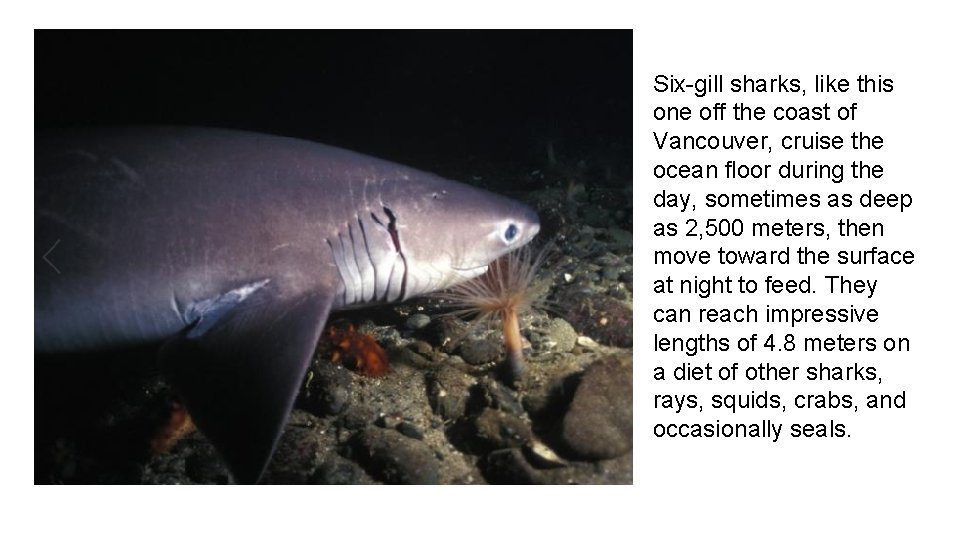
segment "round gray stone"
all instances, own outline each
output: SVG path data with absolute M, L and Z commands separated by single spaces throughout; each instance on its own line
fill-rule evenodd
M 578 335 L 577 332 L 570 323 L 565 320 L 558 318 L 550 320 L 544 329 L 544 343 L 552 343 L 552 350 L 558 352 L 564 353 L 569 352 L 575 347 Z
M 563 420 L 562 435 L 564 442 L 580 457 L 591 460 L 608 459 L 622 455 L 632 449 L 632 358 L 627 355 L 607 357 L 590 365 L 585 371 Z
M 431 322 L 431 318 L 427 315 L 422 313 L 416 313 L 411 315 L 405 320 L 404 325 L 408 328 L 412 330 L 418 330 L 424 328 Z
M 439 477 L 439 466 L 436 456 L 430 447 L 421 441 L 407 437 L 396 431 L 374 427 L 370 427 L 359 433 L 353 440 L 354 456 L 373 477 L 389 484 L 437 484 Z

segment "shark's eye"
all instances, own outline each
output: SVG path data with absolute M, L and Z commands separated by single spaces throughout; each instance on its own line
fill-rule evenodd
M 518 229 L 515 224 L 511 224 L 504 230 L 504 238 L 507 242 L 511 242 L 517 237 Z

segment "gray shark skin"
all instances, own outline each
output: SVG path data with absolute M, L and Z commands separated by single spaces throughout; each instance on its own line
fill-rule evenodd
M 529 207 L 504 197 L 400 165 L 321 144 L 282 137 L 217 129 L 164 127 L 87 130 L 37 136 L 35 155 L 35 353 L 52 353 L 106 350 L 159 342 L 162 371 L 183 398 L 196 424 L 217 448 L 238 482 L 257 482 L 272 455 L 330 311 L 356 306 L 394 302 L 454 285 L 483 273 L 492 260 L 529 242 L 539 231 L 538 217 Z

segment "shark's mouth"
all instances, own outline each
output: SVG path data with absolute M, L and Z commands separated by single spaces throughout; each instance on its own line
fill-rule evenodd
M 458 277 L 462 280 L 467 280 L 472 279 L 485 273 L 488 269 L 489 265 L 483 265 L 475 267 L 467 268 L 451 267 L 452 270 L 457 273 Z

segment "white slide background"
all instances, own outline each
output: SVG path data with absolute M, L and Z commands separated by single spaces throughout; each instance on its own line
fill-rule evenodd
M 204 3 L 172 1 L 159 6 L 121 2 L 24 3 L 3 11 L 5 189 L 4 244 L 10 254 L 32 253 L 32 239 L 23 234 L 30 217 L 33 104 L 33 27 L 299 26 L 304 27 L 561 27 L 634 28 L 635 223 L 635 485 L 622 487 L 360 488 L 237 487 L 212 489 L 32 486 L 30 474 L 32 430 L 29 338 L 32 267 L 10 263 L 6 271 L 4 327 L 13 342 L 4 359 L 4 514 L 4 537 L 99 537 L 378 538 L 957 538 L 957 411 L 958 400 L 957 305 L 958 133 L 957 18 L 951 3 L 731 2 L 489 2 L 481 4 L 444 2 L 320 3 Z M 910 336 L 910 354 L 851 353 L 830 357 L 840 363 L 863 361 L 879 366 L 884 382 L 877 390 L 909 392 L 906 410 L 871 414 L 835 412 L 796 414 L 796 420 L 818 422 L 832 417 L 849 424 L 850 438 L 798 440 L 656 439 L 651 426 L 671 415 L 653 411 L 653 395 L 663 387 L 679 392 L 691 386 L 656 386 L 651 367 L 684 360 L 676 354 L 654 353 L 652 307 L 666 302 L 649 291 L 654 279 L 701 270 L 653 267 L 652 223 L 681 215 L 654 210 L 652 196 L 661 189 L 700 194 L 711 188 L 708 182 L 654 180 L 651 167 L 658 161 L 652 131 L 783 133 L 783 125 L 733 123 L 670 125 L 651 121 L 653 103 L 712 104 L 715 98 L 672 97 L 653 92 L 653 77 L 659 73 L 695 78 L 711 74 L 797 77 L 809 89 L 814 74 L 887 76 L 895 79 L 893 94 L 830 96 L 830 102 L 857 101 L 862 111 L 856 128 L 884 135 L 886 148 L 873 154 L 886 168 L 879 186 L 914 195 L 914 206 L 902 215 L 889 212 L 859 215 L 885 222 L 888 231 L 879 246 L 915 250 L 918 262 L 909 268 L 863 268 L 848 273 L 880 280 L 877 296 L 869 301 L 838 295 L 835 300 L 780 298 L 778 303 L 855 304 L 879 307 L 881 322 L 850 333 Z M 770 362 L 806 365 L 820 357 L 728 353 L 697 356 L 696 362 Z M 787 397 L 796 391 L 866 394 L 867 387 L 764 386 Z M 695 385 L 698 394 L 749 392 L 755 385 Z M 774 275 L 823 277 L 817 270 L 772 268 Z M 848 132 L 847 126 L 810 124 L 795 130 Z M 815 183 L 817 190 L 859 191 L 847 181 L 837 186 Z M 739 275 L 740 269 L 710 266 L 699 273 Z M 775 95 L 751 97 L 753 104 L 793 101 Z M 809 326 L 794 333 L 833 334 L 833 327 Z M 709 329 L 725 336 L 743 333 L 730 325 Z M 832 223 L 815 212 L 798 212 L 795 217 Z M 701 328 L 677 326 L 673 333 L 696 336 Z M 764 212 L 753 211 L 736 217 L 764 219 Z M 747 159 L 741 152 L 709 160 Z M 771 299 L 758 297 L 750 302 L 761 306 Z M 750 239 L 740 239 L 740 250 L 752 245 Z M 837 249 L 836 239 L 820 249 Z M 767 275 L 763 267 L 750 277 Z
M 956 35 L 946 22 L 956 16 L 931 5 L 893 11 L 878 4 L 803 3 L 781 8 L 769 3 L 746 5 L 716 4 L 651 8 L 635 38 L 635 247 L 636 283 L 635 482 L 652 514 L 645 528 L 674 538 L 706 534 L 783 537 L 817 534 L 823 537 L 956 537 L 957 423 L 957 247 L 957 112 Z M 805 353 L 801 352 L 705 353 L 688 360 L 682 353 L 653 352 L 653 334 L 734 336 L 792 332 L 797 335 L 906 336 L 912 341 L 910 353 Z M 755 267 L 732 266 L 654 267 L 653 249 L 768 249 L 802 245 L 815 249 L 911 249 L 917 254 L 913 266 L 825 266 Z M 915 204 L 902 213 L 885 209 L 706 210 L 683 213 L 653 208 L 653 195 L 663 190 L 693 194 L 695 201 L 707 192 L 860 192 L 911 193 Z M 822 180 L 657 180 L 652 173 L 655 162 L 724 163 L 728 158 L 743 162 L 849 162 L 855 159 L 884 164 L 885 174 L 880 180 L 852 180 L 847 169 L 841 185 Z M 747 303 L 761 308 L 766 305 L 877 307 L 881 317 L 877 324 L 808 324 L 801 326 L 654 323 L 653 306 L 740 306 Z M 686 360 L 698 363 L 754 365 L 865 364 L 877 366 L 883 383 L 652 382 L 653 365 L 674 366 Z M 772 105 L 860 104 L 857 122 L 735 122 L 653 122 L 652 108 L 657 104 L 689 105 L 694 111 L 719 101 Z M 652 131 L 697 134 L 771 134 L 842 134 L 846 144 L 843 151 L 754 154 L 749 151 L 658 151 Z M 765 418 L 786 422 L 845 422 L 850 438 L 795 439 L 782 434 L 777 444 L 765 439 L 656 439 L 652 433 L 656 422 L 760 421 Z M 823 221 L 832 240 L 801 238 L 710 240 L 653 238 L 653 223 L 690 217 L 742 218 L 746 221 Z M 743 275 L 761 280 L 767 275 L 797 278 L 813 275 L 815 295 L 730 295 L 703 301 L 691 296 L 652 294 L 653 280 L 669 275 L 688 277 L 696 274 Z M 653 92 L 654 75 L 669 74 L 694 79 L 721 72 L 727 81 L 736 76 L 800 78 L 806 97 L 777 94 L 670 95 Z M 703 405 L 711 394 L 747 393 L 753 390 L 780 393 L 789 412 L 673 413 L 653 409 L 654 394 L 697 392 Z M 887 94 L 811 94 L 815 73 L 854 78 L 860 74 L 893 78 L 894 92 Z M 789 399 L 796 393 L 825 393 L 852 393 L 860 411 L 796 411 Z M 824 274 L 879 279 L 877 294 L 869 300 L 859 295 L 828 295 Z M 885 223 L 885 237 L 841 240 L 833 229 L 840 217 Z M 862 402 L 867 393 L 908 391 L 906 409 L 868 412 Z M 849 151 L 849 134 L 854 130 L 883 135 L 886 145 L 879 151 Z

